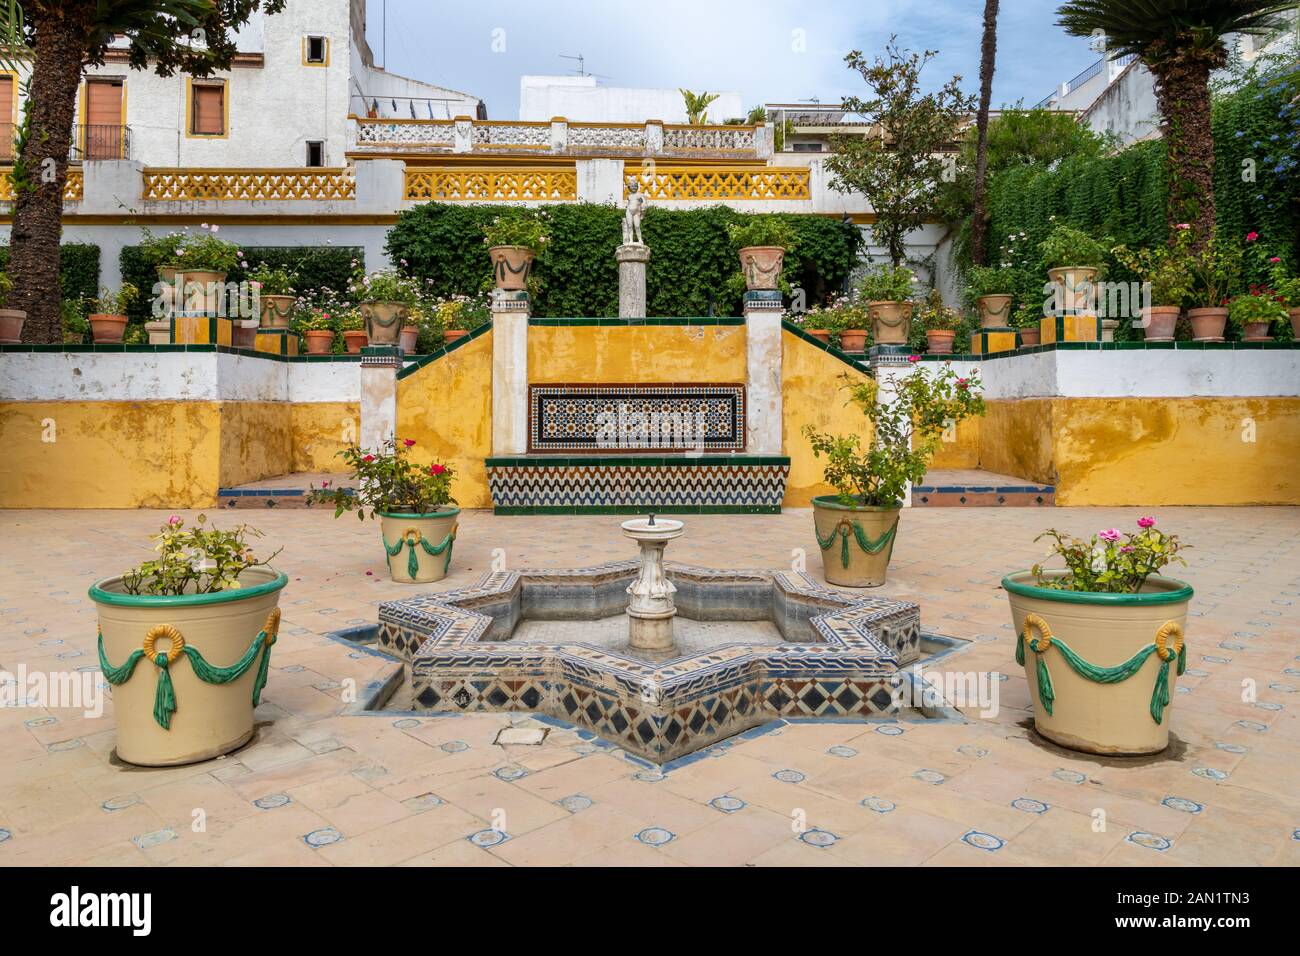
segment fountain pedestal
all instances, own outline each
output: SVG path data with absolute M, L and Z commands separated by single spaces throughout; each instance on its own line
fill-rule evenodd
M 666 652 L 674 650 L 673 621 L 676 611 L 673 596 L 676 589 L 664 572 L 663 557 L 666 544 L 683 533 L 683 523 L 674 519 L 657 519 L 652 515 L 622 523 L 623 534 L 637 542 L 640 548 L 640 564 L 637 579 L 625 590 L 631 596 L 627 610 L 629 626 L 629 646 L 640 650 Z

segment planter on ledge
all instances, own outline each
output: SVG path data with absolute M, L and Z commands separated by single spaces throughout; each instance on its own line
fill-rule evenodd
M 1225 307 L 1190 308 L 1187 313 L 1193 332 L 1193 340 L 1199 342 L 1224 342 L 1224 331 L 1228 318 L 1229 310 Z
M 873 301 L 868 303 L 868 313 L 872 321 L 873 342 L 877 345 L 906 344 L 909 338 L 910 322 L 914 306 L 912 302 L 890 301 Z
M 981 329 L 1004 328 L 1010 325 L 1010 313 L 1013 296 L 1000 294 L 980 296 L 976 300 L 976 307 L 978 312 Z
M 308 330 L 302 333 L 306 343 L 307 354 L 313 354 L 318 355 L 331 353 L 334 341 L 334 332 L 327 330 Z
M 813 498 L 815 533 L 822 555 L 825 579 L 831 584 L 855 588 L 877 587 L 885 583 L 902 507 L 901 503 L 890 507 L 845 505 L 834 495 Z
M 119 343 L 123 341 L 124 331 L 128 320 L 126 316 L 100 313 L 94 313 L 87 316 L 92 328 L 94 344 L 108 344 Z
M 868 337 L 867 330 L 848 329 L 841 332 L 841 341 L 840 350 L 847 353 L 859 353 L 865 351 Z
M 1293 331 L 1294 339 L 1300 342 L 1300 308 L 1289 309 L 1288 314 Z
M 1177 321 L 1181 313 L 1181 306 L 1152 306 L 1142 309 L 1142 316 L 1145 323 L 1144 330 L 1144 342 L 1172 342 L 1174 338 Z
M 784 248 L 773 246 L 749 246 L 739 249 L 739 256 L 747 290 L 775 290 L 779 288 L 779 281 L 783 266 Z
M 1091 313 L 1096 294 L 1096 282 L 1100 271 L 1097 267 L 1083 266 L 1064 266 L 1048 270 L 1049 281 L 1062 290 L 1060 308 L 1066 314 Z
M 260 323 L 263 328 L 274 329 L 289 329 L 296 301 L 293 296 L 285 295 L 265 295 L 260 295 Z
M 1192 587 L 1178 580 L 1152 575 L 1138 594 L 1078 592 L 1038 587 L 1032 572 L 1024 571 L 1004 577 L 1017 638 L 1017 662 L 1024 665 L 1033 705 L 1036 730 L 1044 737 L 1067 748 L 1098 754 L 1152 754 L 1166 749 L 1176 680 L 1185 667 L 1184 631 Z
M 381 533 L 391 579 L 396 583 L 429 583 L 442 580 L 448 572 L 458 524 L 459 507 L 451 506 L 424 515 L 377 512 L 381 520 Z
M 1041 329 L 1037 327 L 1027 327 L 1019 330 L 1020 342 L 1020 347 L 1031 347 L 1041 344 Z
M 234 348 L 249 350 L 254 350 L 256 346 L 256 339 L 259 322 L 255 319 L 234 321 L 232 328 L 232 344 Z
M 521 291 L 527 289 L 527 281 L 534 259 L 534 250 L 525 246 L 506 245 L 490 247 L 489 254 L 492 262 L 495 288 L 508 291 Z
M 254 733 L 254 711 L 266 681 L 269 657 L 279 626 L 278 598 L 287 581 L 286 575 L 264 566 L 244 571 L 240 588 L 211 593 L 174 596 L 138 596 L 124 593 L 121 576 L 104 579 L 92 586 L 88 594 L 98 607 L 100 667 L 112 688 L 117 754 L 124 762 L 145 766 L 169 766 L 206 760 L 231 752 L 248 741 Z
M 17 344 L 21 342 L 21 334 L 27 313 L 23 310 L 7 309 L 0 309 L 0 344 Z
M 362 348 L 368 344 L 367 332 L 363 331 L 350 330 L 342 332 L 344 339 L 345 349 L 348 354 L 359 354 Z
M 927 352 L 931 354 L 952 354 L 956 331 L 939 330 L 941 331 L 926 331 L 927 343 Z
M 359 303 L 359 308 L 365 324 L 365 330 L 368 336 L 368 345 L 397 345 L 403 321 L 407 317 L 408 309 L 407 303 L 392 301 L 368 301 Z
M 417 347 L 419 328 L 416 326 L 403 326 L 400 331 L 399 340 L 399 345 L 403 352 L 407 354 L 413 354 Z

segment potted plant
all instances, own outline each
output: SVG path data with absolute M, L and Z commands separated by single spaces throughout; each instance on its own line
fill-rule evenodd
M 288 329 L 296 306 L 295 290 L 296 274 L 285 268 L 274 268 L 263 262 L 247 273 L 247 279 L 258 297 L 260 326 L 269 329 Z
M 441 328 L 444 343 L 449 344 L 465 336 L 488 321 L 490 317 L 490 309 L 485 301 L 458 294 L 436 300 L 434 307 L 437 325 Z
M 1216 234 L 1190 256 L 1191 294 L 1188 301 L 1194 305 L 1186 311 L 1192 328 L 1194 342 L 1221 342 L 1228 318 L 1228 305 L 1231 294 L 1238 287 L 1243 261 L 1243 254 L 1240 247 Z
M 415 464 L 408 456 L 416 441 L 389 439 L 382 448 L 368 452 L 356 446 L 338 453 L 351 467 L 356 489 L 333 486 L 311 489 L 307 503 L 333 505 L 336 517 L 357 508 L 359 518 L 379 516 L 384 549 L 391 578 L 396 583 L 430 583 L 443 579 L 449 568 L 459 512 L 449 491 L 453 473 L 449 467 L 436 462 L 426 467 Z
M 792 224 L 780 215 L 749 215 L 745 220 L 728 226 L 728 234 L 738 254 L 747 290 L 779 290 L 785 252 L 794 250 L 798 236 Z
M 117 293 L 105 288 L 101 289 L 98 297 L 89 301 L 88 308 L 89 314 L 88 319 L 93 332 L 93 341 L 98 344 L 121 343 L 128 320 L 127 311 L 139 298 L 139 291 L 136 286 L 128 282 L 123 282 Z
M 170 284 L 176 280 L 178 255 L 184 235 L 176 232 L 156 237 L 147 227 L 142 229 L 142 236 L 137 248 L 140 256 L 145 264 L 155 269 L 163 283 Z
M 495 288 L 505 291 L 522 291 L 527 289 L 527 282 L 536 255 L 542 251 L 548 241 L 547 228 L 549 217 L 545 212 L 521 208 L 511 208 L 496 217 L 484 229 L 484 241 L 487 246 L 492 263 Z
M 1300 341 L 1300 277 L 1292 277 L 1287 275 L 1279 257 L 1274 257 L 1271 261 L 1272 273 L 1272 284 L 1282 305 L 1286 308 L 1293 332 L 1293 340 Z
M 826 581 L 844 587 L 876 587 L 885 582 L 907 485 L 921 482 L 945 429 L 985 410 L 978 377 L 960 378 L 948 362 L 939 370 L 928 370 L 919 365 L 894 380 L 895 399 L 883 403 L 878 401 L 879 383 L 874 379 L 849 385 L 850 397 L 874 427 L 869 447 L 864 448 L 862 435 L 835 436 L 819 432 L 810 424 L 802 429 L 817 458 L 827 457 L 824 477 L 838 494 L 813 498 L 815 533 L 822 555 Z
M 810 336 L 825 344 L 829 344 L 832 331 L 830 327 L 831 322 L 826 309 L 818 304 L 802 313 L 786 315 L 786 320 Z
M 12 291 L 12 280 L 6 272 L 0 272 L 0 344 L 17 344 L 21 342 L 21 334 L 26 315 L 26 311 L 6 308 L 8 297 Z
M 87 335 L 92 331 L 86 316 L 85 308 L 87 303 L 83 296 L 75 299 L 62 299 L 60 303 L 60 320 L 62 335 L 62 341 L 66 344 L 84 344 L 87 340 Z
M 297 323 L 297 329 L 305 339 L 307 354 L 332 354 L 338 322 L 330 313 L 312 307 Z
M 365 323 L 358 308 L 346 309 L 339 317 L 338 325 L 342 332 L 346 352 L 350 354 L 359 354 L 362 347 L 368 345 L 368 335 L 364 328 Z
M 1252 285 L 1248 293 L 1235 296 L 1230 300 L 1228 322 L 1241 333 L 1241 341 L 1252 342 L 1271 341 L 1270 328 L 1274 322 L 1281 322 L 1287 318 L 1287 310 L 1281 297 L 1271 288 Z
M 966 294 L 969 301 L 973 302 L 978 312 L 980 328 L 1005 328 L 1011 325 L 1010 317 L 1014 295 L 1014 288 L 1007 269 L 991 266 L 972 266 L 967 273 L 967 285 Z
M 1042 308 L 1038 305 L 1025 305 L 1015 310 L 1011 317 L 1011 325 L 1018 330 L 1019 338 L 1020 347 L 1031 347 L 1041 344 L 1041 332 Z
M 1111 251 L 1118 262 L 1138 276 L 1145 286 L 1144 295 L 1152 304 L 1143 306 L 1141 312 L 1141 327 L 1147 342 L 1173 342 L 1177 321 L 1182 311 L 1182 303 L 1192 295 L 1191 229 L 1180 226 L 1171 244 L 1154 249 L 1133 250 L 1121 245 Z
M 1105 754 L 1145 754 L 1163 751 L 1168 743 L 1168 708 L 1174 698 L 1176 678 L 1184 672 L 1186 656 L 1184 631 L 1192 587 L 1157 573 L 1172 562 L 1183 563 L 1179 538 L 1157 531 L 1154 518 L 1142 517 L 1135 534 L 1107 528 L 1085 541 L 1050 529 L 1038 537 L 1053 540 L 1052 554 L 1061 557 L 1066 568 L 1046 571 L 1040 564 L 1003 578 L 1017 636 L 1016 661 L 1025 667 L 1038 732 L 1049 740 L 1072 749 Z
M 1050 281 L 1055 288 L 1056 306 L 1054 314 L 1085 314 L 1095 312 L 1096 283 L 1101 278 L 1108 246 L 1079 229 L 1058 224 L 1039 245 L 1042 267 L 1046 269 Z
M 872 337 L 875 345 L 907 344 L 913 307 L 911 299 L 916 278 L 909 268 L 886 263 L 872 266 L 865 274 L 858 287 L 859 294 L 867 303 L 868 314 L 872 324 Z
M 158 556 L 123 574 L 98 581 L 88 591 L 99 615 L 98 665 L 113 689 L 117 755 L 126 762 L 146 766 L 169 766 L 207 760 L 232 751 L 251 739 L 254 729 L 254 712 L 267 679 L 270 653 L 279 631 L 278 600 L 288 578 L 268 564 L 279 551 L 259 560 L 249 539 L 261 535 L 244 524 L 225 531 L 207 527 L 205 515 L 199 515 L 196 527 L 188 530 L 180 516 L 172 516 L 155 538 Z
M 401 328 L 407 318 L 410 308 L 418 300 L 420 289 L 418 282 L 393 270 L 380 270 L 355 278 L 350 288 L 351 295 L 357 300 L 370 345 L 398 345 Z
M 174 262 L 164 264 L 170 266 L 183 284 L 183 293 L 180 299 L 187 311 L 198 313 L 210 313 L 216 310 L 216 298 L 225 292 L 214 288 L 223 284 L 228 273 L 241 264 L 243 253 L 237 244 L 221 239 L 217 235 L 219 225 L 208 226 L 205 222 L 202 235 L 183 235 L 175 252 Z
M 954 340 L 963 323 L 961 313 L 957 310 L 946 306 L 938 289 L 933 289 L 922 304 L 913 321 L 918 321 L 926 334 L 927 352 L 933 354 L 952 353 Z

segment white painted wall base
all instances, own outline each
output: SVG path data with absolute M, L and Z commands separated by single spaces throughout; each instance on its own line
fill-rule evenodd
M 492 373 L 492 448 L 494 456 L 522 455 L 527 453 L 528 445 L 528 312 L 524 311 L 494 311 L 492 332 L 493 346 Z
M 746 454 L 778 457 L 783 453 L 782 436 L 783 415 L 782 374 L 783 366 L 781 316 L 780 311 L 751 309 L 745 312 L 747 372 L 746 409 Z

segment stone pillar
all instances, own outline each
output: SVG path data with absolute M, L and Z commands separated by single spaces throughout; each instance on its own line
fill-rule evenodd
M 473 122 L 471 117 L 465 116 L 457 116 L 454 121 L 454 136 L 452 152 L 457 153 L 468 153 L 473 151 Z
M 878 384 L 877 405 L 887 405 L 897 400 L 897 379 L 912 373 L 912 364 L 909 360 L 913 352 L 909 345 L 885 345 L 872 347 L 867 354 L 869 367 Z M 906 487 L 903 497 L 903 507 L 912 507 L 912 490 L 910 482 Z
M 646 268 L 651 255 L 650 249 L 644 244 L 633 243 L 620 245 L 616 249 L 619 277 L 619 317 L 626 319 L 644 319 L 646 315 Z
M 754 290 L 744 294 L 744 311 L 746 334 L 747 384 L 745 401 L 746 419 L 746 454 L 758 456 L 779 456 L 783 454 L 783 402 L 782 383 L 783 349 L 781 319 L 784 310 L 780 291 Z
M 590 203 L 622 205 L 624 194 L 624 161 L 620 159 L 596 158 L 576 161 L 578 201 Z
M 662 153 L 664 146 L 664 125 L 662 120 L 648 120 L 645 127 L 646 147 L 646 154 L 652 157 Z
M 131 160 L 98 160 L 83 163 L 83 197 L 77 210 L 81 214 L 106 214 L 123 216 L 138 212 L 141 208 L 143 189 L 143 163 Z
M 362 359 L 360 365 L 360 447 L 370 450 L 381 448 L 385 442 L 396 437 L 396 375 L 401 366 L 401 352 L 397 346 L 367 346 L 362 348 Z
M 390 214 L 400 211 L 405 200 L 405 162 L 401 160 L 383 159 L 359 159 L 354 163 L 355 191 L 354 202 L 355 212 L 378 213 Z
M 529 301 L 527 292 L 494 290 L 492 298 L 492 334 L 493 348 L 492 371 L 492 452 L 494 456 L 524 455 L 528 449 L 528 335 Z
M 555 117 L 551 119 L 550 142 L 550 151 L 554 153 L 564 153 L 568 147 L 568 121 L 563 117 Z

